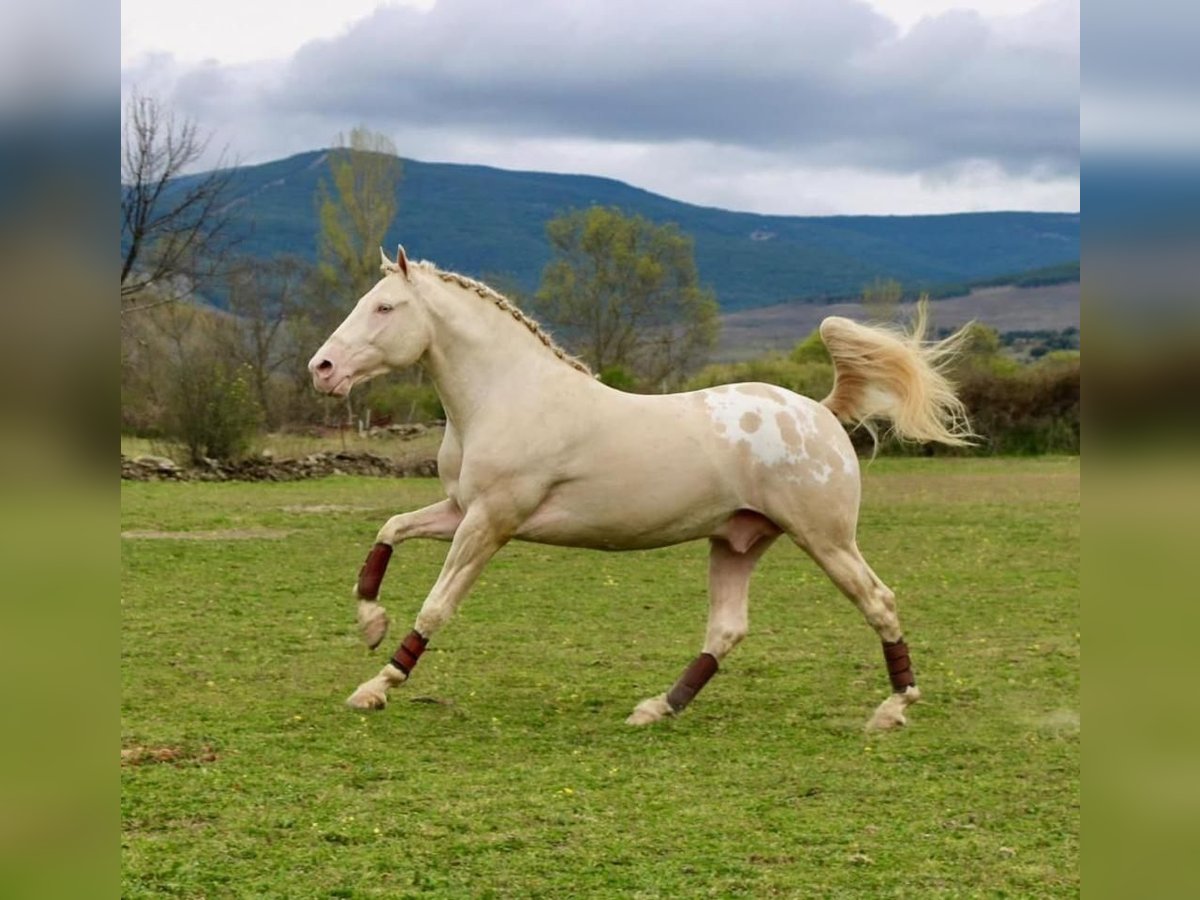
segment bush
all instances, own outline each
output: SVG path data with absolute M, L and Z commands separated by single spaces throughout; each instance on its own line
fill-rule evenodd
M 599 379 L 603 384 L 621 391 L 632 392 L 638 388 L 638 382 L 636 376 L 629 368 L 621 365 L 613 365 L 605 368 L 599 374 Z
M 820 400 L 830 392 L 833 382 L 833 367 L 829 362 L 798 361 L 793 357 L 775 353 L 739 363 L 710 365 L 704 368 L 687 382 L 686 390 L 695 390 L 723 384 L 746 382 L 763 382 L 781 386 L 800 394 Z
M 444 409 L 432 383 L 414 378 L 410 374 L 372 382 L 359 404 L 359 416 L 365 418 L 369 410 L 371 424 L 381 424 L 395 422 L 424 422 L 445 417 Z
M 1006 374 L 972 373 L 959 385 L 959 394 L 968 410 L 974 429 L 982 438 L 984 452 L 1003 454 L 1078 453 L 1080 448 L 1080 366 L 1077 358 L 1073 361 L 1055 359 Z
M 142 311 L 122 321 L 122 430 L 160 440 L 178 455 L 199 463 L 203 458 L 234 459 L 245 453 L 261 421 L 261 409 L 255 395 L 251 371 L 236 362 L 237 323 L 232 317 L 201 305 L 179 302 Z
M 179 361 L 166 397 L 163 425 L 164 437 L 184 448 L 192 462 L 200 462 L 206 457 L 221 460 L 232 460 L 244 455 L 261 423 L 261 411 L 252 391 L 246 368 L 232 366 L 213 356 L 198 352 Z

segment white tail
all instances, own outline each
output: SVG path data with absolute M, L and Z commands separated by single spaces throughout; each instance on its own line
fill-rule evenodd
M 943 371 L 961 350 L 968 333 L 965 327 L 942 341 L 925 343 L 924 338 L 928 323 L 927 301 L 920 301 L 911 331 L 862 325 L 841 317 L 828 317 L 820 324 L 820 334 L 835 364 L 835 382 L 832 392 L 821 402 L 846 425 L 864 425 L 876 438 L 875 419 L 889 419 L 892 431 L 901 439 L 961 446 L 971 445 L 973 436 L 964 408 Z

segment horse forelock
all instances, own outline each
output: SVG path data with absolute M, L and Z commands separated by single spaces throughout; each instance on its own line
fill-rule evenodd
M 550 351 L 569 366 L 590 376 L 592 372 L 584 362 L 568 353 L 554 341 L 538 322 L 493 288 L 482 282 L 459 273 L 443 270 L 430 261 L 422 260 L 408 263 L 437 277 L 444 282 L 458 286 L 494 303 L 501 310 L 508 313 L 518 322 L 524 326 Z M 386 264 L 382 268 L 384 272 L 399 272 L 399 266 L 392 264 L 390 269 Z

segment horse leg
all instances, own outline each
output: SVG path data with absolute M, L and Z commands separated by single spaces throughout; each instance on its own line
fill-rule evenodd
M 363 640 L 370 649 L 375 649 L 385 638 L 389 622 L 385 609 L 377 600 L 380 586 L 394 547 L 406 540 L 416 538 L 451 540 L 462 519 L 462 513 L 454 501 L 448 499 L 415 511 L 394 516 L 379 530 L 376 541 L 361 569 L 355 587 L 355 595 L 358 599 L 357 619 Z
M 744 638 L 748 630 L 748 587 L 751 574 L 758 560 L 779 534 L 776 528 L 775 533 L 753 538 L 751 544 L 739 550 L 732 541 L 717 537 L 710 539 L 709 587 L 710 599 L 709 618 L 703 650 L 684 672 L 669 692 L 642 701 L 627 719 L 626 724 L 644 725 L 681 712 L 716 672 L 720 661 Z
M 484 513 L 473 507 L 462 519 L 454 533 L 451 546 L 440 574 L 417 616 L 414 627 L 401 643 L 390 661 L 376 676 L 361 684 L 347 700 L 347 705 L 359 709 L 381 709 L 387 704 L 387 689 L 405 682 L 432 635 L 449 620 L 489 560 L 508 539 L 508 534 L 498 528 Z
M 863 558 L 856 545 L 852 542 L 842 544 L 815 546 L 806 546 L 807 550 L 846 596 L 857 606 L 867 621 L 880 637 L 893 693 L 881 703 L 867 723 L 867 730 L 887 730 L 906 724 L 905 709 L 921 698 L 915 681 L 906 643 L 903 639 L 897 614 L 894 594 L 877 576 Z

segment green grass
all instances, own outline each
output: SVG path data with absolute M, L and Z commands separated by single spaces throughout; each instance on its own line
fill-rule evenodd
M 869 466 L 859 542 L 874 567 L 896 592 L 923 695 L 902 732 L 867 737 L 861 726 L 887 689 L 878 641 L 849 604 L 802 553 L 782 544 L 766 556 L 752 586 L 752 633 L 684 716 L 643 730 L 621 724 L 637 701 L 667 688 L 700 647 L 706 613 L 704 544 L 633 554 L 602 554 L 519 544 L 505 548 L 386 711 L 365 716 L 342 707 L 344 697 L 383 662 L 358 644 L 348 590 L 382 519 L 437 498 L 436 482 L 341 478 L 284 484 L 123 484 L 122 527 L 131 532 L 249 532 L 259 539 L 123 539 L 122 742 L 141 762 L 122 766 L 124 897 L 317 897 L 1070 896 L 1079 894 L 1079 461 L 884 459 Z M 445 545 L 414 541 L 397 551 L 382 595 L 395 620 L 386 651 L 403 635 L 440 566 Z

